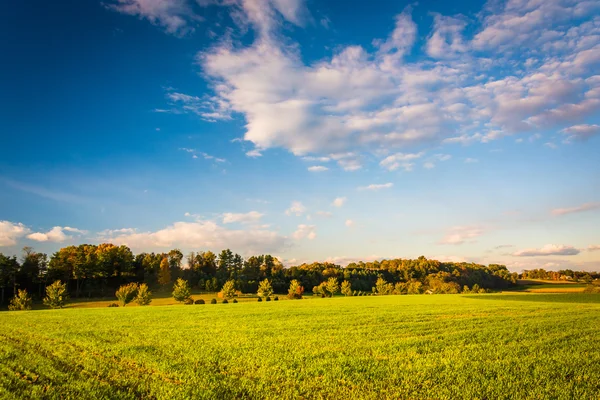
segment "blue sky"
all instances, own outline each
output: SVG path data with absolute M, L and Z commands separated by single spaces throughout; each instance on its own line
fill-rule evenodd
M 359 2 L 279 0 L 128 0 L 39 2 L 24 0 L 0 6 L 1 50 L 6 61 L 0 65 L 2 82 L 0 182 L 0 252 L 17 255 L 25 244 L 50 253 L 68 244 L 110 242 L 129 245 L 135 251 L 218 250 L 228 247 L 245 255 L 270 252 L 290 265 L 305 261 L 328 260 L 344 264 L 351 260 L 425 256 L 445 260 L 503 263 L 515 271 L 532 268 L 600 270 L 600 27 L 600 1 L 522 0 L 479 2 Z

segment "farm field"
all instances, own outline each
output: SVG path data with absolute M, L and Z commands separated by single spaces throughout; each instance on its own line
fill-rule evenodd
M 600 333 L 600 295 L 578 293 L 558 294 L 507 293 L 480 295 L 452 295 L 376 296 L 272 302 L 182 306 L 68 309 L 0 313 L 0 399 L 50 398 L 105 399 L 276 398 L 367 398 L 505 399 L 518 398 L 597 399 L 600 395 L 600 347 L 596 344 Z

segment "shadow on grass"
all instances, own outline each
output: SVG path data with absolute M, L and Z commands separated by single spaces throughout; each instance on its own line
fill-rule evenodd
M 600 303 L 600 294 L 580 293 L 564 293 L 538 294 L 532 293 L 530 294 L 521 294 L 517 295 L 505 294 L 496 294 L 482 295 L 464 296 L 472 299 L 485 300 L 490 300 L 532 302 L 557 303 Z

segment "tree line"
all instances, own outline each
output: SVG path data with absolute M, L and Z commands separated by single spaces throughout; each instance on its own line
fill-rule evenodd
M 240 293 L 259 293 L 261 282 L 268 280 L 274 293 L 288 293 L 292 281 L 296 281 L 298 286 L 315 294 L 330 295 L 334 279 L 346 293 L 365 292 L 406 294 L 411 293 L 458 293 L 474 289 L 493 290 L 504 289 L 516 283 L 520 275 L 510 272 L 505 265 L 445 262 L 428 259 L 422 256 L 416 259 L 393 259 L 380 261 L 351 263 L 345 267 L 329 262 L 315 262 L 286 268 L 277 258 L 270 255 L 257 255 L 245 258 L 227 249 L 221 251 L 218 255 L 210 251 L 191 252 L 185 256 L 180 250 L 176 249 L 161 253 L 134 253 L 125 245 L 118 246 L 108 243 L 96 245 L 86 244 L 61 248 L 49 257 L 29 247 L 25 247 L 20 258 L 0 254 L 0 304 L 5 305 L 7 300 L 18 294 L 18 290 L 25 290 L 35 298 L 42 299 L 46 292 L 46 287 L 57 281 L 63 282 L 70 297 L 112 297 L 117 289 L 126 284 L 143 284 L 152 289 L 170 288 L 177 279 L 186 280 L 193 289 L 209 292 L 218 292 L 228 281 Z

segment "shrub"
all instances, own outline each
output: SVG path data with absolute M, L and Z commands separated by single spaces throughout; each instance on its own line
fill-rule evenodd
M 195 301 L 195 304 L 205 304 L 205 301 L 203 299 L 199 299 Z
M 11 301 L 8 307 L 8 309 L 12 311 L 27 310 L 31 310 L 32 306 L 32 300 L 26 290 L 18 290 L 17 294 Z
M 228 304 L 228 300 L 226 299 L 225 298 L 222 302 L 222 304 Z
M 271 282 L 267 279 L 265 279 L 259 283 L 259 285 L 257 293 L 259 297 L 268 297 L 272 295 L 273 294 L 273 290 Z
M 194 302 L 193 298 L 190 297 L 186 299 L 183 301 L 184 306 L 185 305 L 193 305 L 194 303 Z
M 211 301 L 211 304 L 217 304 L 217 300 L 213 298 Z
M 66 286 L 66 282 L 64 285 L 59 279 L 52 284 L 46 287 L 46 296 L 43 300 L 43 303 L 53 309 L 65 307 L 64 306 L 68 298 L 68 294 Z
M 258 297 L 258 302 L 262 302 L 263 301 L 261 297 Z
M 136 298 L 135 300 L 139 306 L 145 306 L 150 304 L 152 300 L 152 293 L 149 289 L 147 284 L 144 283 L 139 285 Z
M 290 283 L 290 284 L 288 292 L 288 298 L 293 299 L 302 299 L 302 296 L 304 292 L 304 290 L 303 286 L 301 286 L 299 281 L 294 279 Z
M 271 299 L 268 295 L 265 299 L 266 302 L 267 300 L 267 302 L 271 301 Z
M 173 287 L 172 295 L 175 300 L 179 302 L 183 302 L 190 298 L 191 298 L 191 290 L 189 285 L 187 281 L 180 278 L 178 278 Z
M 114 307 L 118 307 L 120 306 L 116 303 L 112 303 L 108 305 L 109 308 Z
M 326 289 L 329 295 L 329 297 L 333 297 L 339 290 L 340 289 L 339 284 L 337 278 L 333 277 L 331 277 L 327 280 L 326 285 Z
M 232 303 L 238 303 L 237 299 L 233 299 Z
M 592 285 L 588 285 L 583 291 L 585 293 L 600 293 L 600 288 L 596 287 Z
M 276 295 L 273 300 L 276 301 L 280 300 L 279 299 L 278 295 L 277 297 Z
M 376 280 L 376 285 L 373 292 L 378 294 L 379 295 L 388 295 L 393 293 L 394 287 L 391 283 L 389 283 L 384 279 L 381 277 Z
M 121 306 L 125 307 L 129 303 L 134 300 L 137 294 L 138 289 L 138 285 L 135 283 L 131 283 L 126 285 L 122 285 L 116 292 L 115 294 L 121 305 Z
M 355 290 L 355 292 L 354 290 L 352 295 L 354 296 L 358 296 L 358 291 Z

